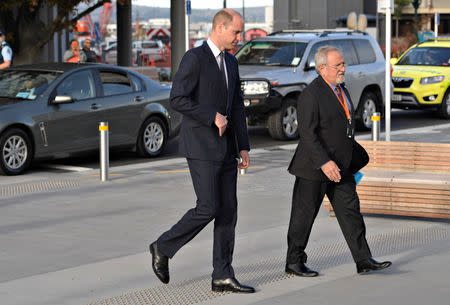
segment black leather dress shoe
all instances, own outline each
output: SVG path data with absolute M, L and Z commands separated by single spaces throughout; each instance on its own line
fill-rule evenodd
M 365 273 L 371 271 L 384 269 L 388 267 L 392 264 L 390 261 L 381 262 L 377 262 L 377 261 L 370 257 L 369 258 L 362 261 L 356 263 L 357 269 L 357 273 Z
M 155 274 L 158 278 L 159 279 L 165 284 L 169 283 L 170 278 L 169 274 L 168 265 L 168 257 L 163 254 L 158 250 L 157 243 L 155 242 L 149 246 L 150 252 L 152 256 L 152 267 Z
M 217 292 L 221 292 L 228 291 L 238 293 L 253 293 L 256 291 L 253 287 L 242 285 L 234 278 L 228 278 L 226 279 L 216 279 L 212 281 L 212 291 Z
M 299 262 L 300 263 L 292 264 L 286 264 L 285 272 L 289 274 L 293 274 L 298 276 L 307 277 L 313 277 L 318 276 L 318 272 L 310 269 L 303 263 Z

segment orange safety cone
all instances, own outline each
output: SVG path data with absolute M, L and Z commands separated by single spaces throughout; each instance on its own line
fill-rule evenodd
M 151 57 L 151 59 L 150 66 L 154 67 L 155 66 L 154 57 Z

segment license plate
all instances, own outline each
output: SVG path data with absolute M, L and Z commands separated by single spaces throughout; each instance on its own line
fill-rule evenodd
M 397 94 L 393 94 L 392 96 L 392 100 L 395 101 L 401 101 L 402 99 L 402 95 Z

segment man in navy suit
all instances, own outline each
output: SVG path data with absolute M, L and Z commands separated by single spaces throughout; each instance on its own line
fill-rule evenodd
M 288 248 L 285 272 L 299 276 L 310 277 L 317 276 L 318 272 L 311 270 L 305 265 L 307 258 L 305 251 L 311 230 L 323 199 L 326 194 L 332 204 L 339 224 L 349 247 L 359 273 L 388 268 L 392 263 L 388 261 L 378 262 L 372 258 L 370 249 L 365 236 L 365 225 L 360 210 L 355 179 L 353 175 L 369 162 L 369 156 L 362 146 L 358 144 L 354 138 L 354 113 L 350 95 L 343 85 L 346 67 L 343 56 L 339 50 L 330 46 L 326 46 L 319 49 L 315 56 L 315 65 L 319 76 L 304 89 L 298 101 L 299 127 L 300 141 L 288 169 L 290 173 L 296 176 L 293 194 L 291 215 L 288 234 Z
M 164 233 L 150 245 L 153 271 L 163 283 L 169 283 L 168 258 L 172 258 L 179 249 L 197 235 L 209 222 L 214 221 L 212 290 L 250 293 L 254 292 L 254 288 L 242 285 L 237 281 L 231 264 L 234 246 L 237 211 L 236 185 L 237 181 L 237 168 L 247 168 L 250 161 L 245 109 L 243 104 L 237 60 L 225 50 L 233 49 L 240 39 L 243 27 L 242 17 L 236 12 L 230 9 L 223 9 L 216 14 L 213 20 L 213 28 L 209 39 L 202 46 L 192 49 L 185 53 L 174 79 L 170 98 L 172 107 L 183 115 L 179 144 L 179 151 L 187 160 L 197 199 L 196 206 L 188 211 L 170 230 Z M 238 164 L 237 157 L 243 160 Z

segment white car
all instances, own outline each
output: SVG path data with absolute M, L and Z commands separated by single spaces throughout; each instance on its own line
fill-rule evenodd
M 159 40 L 150 41 L 136 41 L 132 42 L 132 65 L 141 65 L 151 61 L 156 62 L 165 60 L 164 51 L 164 47 L 163 43 Z M 112 43 L 105 51 L 105 63 L 117 65 L 117 43 Z

